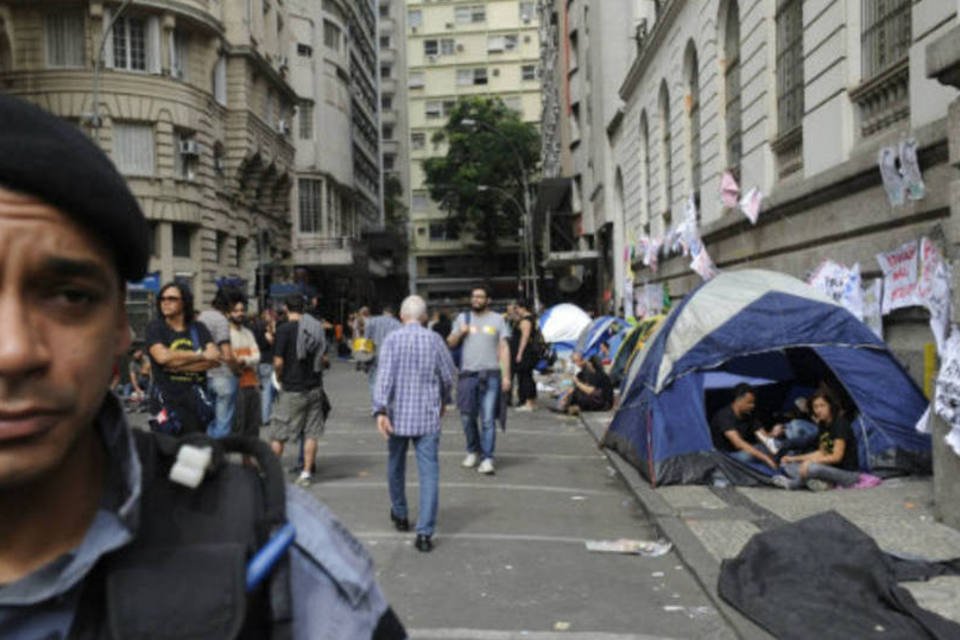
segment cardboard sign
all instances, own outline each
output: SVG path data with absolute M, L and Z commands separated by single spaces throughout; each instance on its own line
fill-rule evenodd
M 906 243 L 894 250 L 884 253 L 877 254 L 876 258 L 884 275 L 882 307 L 882 313 L 886 314 L 895 309 L 918 305 L 916 291 L 918 276 L 918 263 L 919 243 L 915 240 Z

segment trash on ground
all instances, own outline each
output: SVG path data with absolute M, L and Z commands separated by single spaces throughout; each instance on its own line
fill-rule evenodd
M 672 545 L 669 541 L 661 540 L 651 541 L 622 538 L 615 540 L 585 540 L 587 551 L 607 553 L 617 553 L 641 555 L 647 557 L 659 557 L 665 555 L 672 549 Z
M 570 629 L 571 623 L 563 621 L 558 621 L 554 623 L 553 629 L 556 631 L 566 631 Z

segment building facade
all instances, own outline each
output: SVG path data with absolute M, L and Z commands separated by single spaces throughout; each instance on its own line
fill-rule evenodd
M 925 76 L 925 47 L 956 23 L 957 3 L 903 0 L 881 3 L 833 1 L 813 5 L 795 0 L 686 2 L 646 2 L 643 35 L 620 91 L 624 112 L 608 127 L 617 175 L 621 176 L 611 216 L 623 216 L 627 234 L 662 236 L 682 215 L 690 197 L 698 203 L 700 234 L 718 269 L 752 267 L 772 269 L 804 278 L 827 258 L 849 265 L 859 264 L 865 281 L 881 275 L 875 255 L 925 234 L 938 234 L 949 225 L 950 169 L 947 162 L 947 108 L 957 91 Z M 878 168 L 878 151 L 912 137 L 917 140 L 926 196 L 897 207 L 890 204 Z M 884 336 L 919 382 L 924 374 L 924 346 L 933 341 L 924 311 L 912 307 L 884 316 Z M 656 273 L 634 260 L 638 283 L 662 282 L 674 297 L 684 295 L 700 282 L 687 257 L 674 256 L 661 262 Z M 744 190 L 757 186 L 764 195 L 759 221 L 753 226 L 739 210 L 724 208 L 720 198 L 720 176 L 729 169 Z
M 635 0 L 542 0 L 539 4 L 544 92 L 542 117 L 543 139 L 543 176 L 538 213 L 541 220 L 544 266 L 548 281 L 548 301 L 572 301 L 602 312 L 614 311 L 624 274 L 622 257 L 627 235 L 622 217 L 612 217 L 615 175 L 611 147 L 606 135 L 607 126 L 616 116 L 620 106 L 619 87 L 631 62 L 639 5 Z
M 284 278 L 284 263 L 290 256 L 289 194 L 292 186 L 294 147 L 289 135 L 295 96 L 287 81 L 288 68 L 283 53 L 288 37 L 286 9 L 278 0 L 252 0 L 247 3 L 194 1 L 171 3 L 131 2 L 120 11 L 120 2 L 6 2 L 0 5 L 0 89 L 30 100 L 84 129 L 105 150 L 127 180 L 151 224 L 151 270 L 158 281 L 180 280 L 192 286 L 200 307 L 210 302 L 218 280 L 226 277 L 244 285 L 250 295 L 261 295 L 272 281 Z M 148 295 L 134 287 L 128 304 L 135 329 L 141 332 L 149 311 Z
M 390 275 L 382 258 L 371 251 L 369 236 L 383 230 L 378 37 L 378 10 L 375 0 L 290 0 L 289 5 L 292 35 L 289 52 L 291 82 L 297 95 L 298 111 L 293 136 L 296 147 L 296 178 L 292 200 L 293 218 L 292 262 L 295 267 L 294 280 L 307 291 L 319 293 L 327 316 L 341 320 L 353 309 L 378 297 L 378 282 Z
M 485 260 L 471 248 L 471 237 L 450 237 L 445 221 L 446 212 L 428 196 L 421 164 L 424 159 L 445 153 L 444 145 L 434 145 L 431 136 L 446 124 L 448 114 L 459 97 L 481 95 L 498 96 L 527 122 L 539 122 L 541 107 L 539 71 L 539 20 L 534 1 L 480 0 L 470 3 L 445 0 L 428 2 L 407 0 L 405 23 L 407 75 L 406 111 L 409 123 L 409 136 L 411 256 L 411 289 L 431 301 L 450 302 L 465 299 L 472 284 L 482 281 L 492 284 L 496 298 L 514 297 L 519 274 L 519 244 L 511 239 L 504 242 L 495 261 Z

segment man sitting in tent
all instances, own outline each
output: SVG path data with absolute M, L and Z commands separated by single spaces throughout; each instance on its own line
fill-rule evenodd
M 734 398 L 732 403 L 716 412 L 710 422 L 711 433 L 714 445 L 717 449 L 728 453 L 734 458 L 743 462 L 759 461 L 776 471 L 780 467 L 764 446 L 755 446 L 758 442 L 757 434 L 758 427 L 753 417 L 753 413 L 756 405 L 756 392 L 749 384 L 740 383 L 733 390 Z

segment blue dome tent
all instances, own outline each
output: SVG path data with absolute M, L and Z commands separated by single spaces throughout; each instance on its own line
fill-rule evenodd
M 708 422 L 714 411 L 730 401 L 730 388 L 746 380 L 758 388 L 758 404 L 780 408 L 824 381 L 844 397 L 855 435 L 862 469 L 882 476 L 930 471 L 931 437 L 916 432 L 914 426 L 928 405 L 920 390 L 891 353 L 884 342 L 852 314 L 805 283 L 784 274 L 760 270 L 727 271 L 698 287 L 677 306 L 631 365 L 624 384 L 620 407 L 604 437 L 604 445 L 617 451 L 655 485 L 708 482 L 718 468 L 732 483 L 757 484 L 768 480 L 771 471 L 760 465 L 745 465 L 714 449 Z
M 581 333 L 573 350 L 580 352 L 584 357 L 588 358 L 599 354 L 601 345 L 607 343 L 611 351 L 620 344 L 618 339 L 615 346 L 610 343 L 629 327 L 625 320 L 611 316 L 602 316 L 593 320 Z

